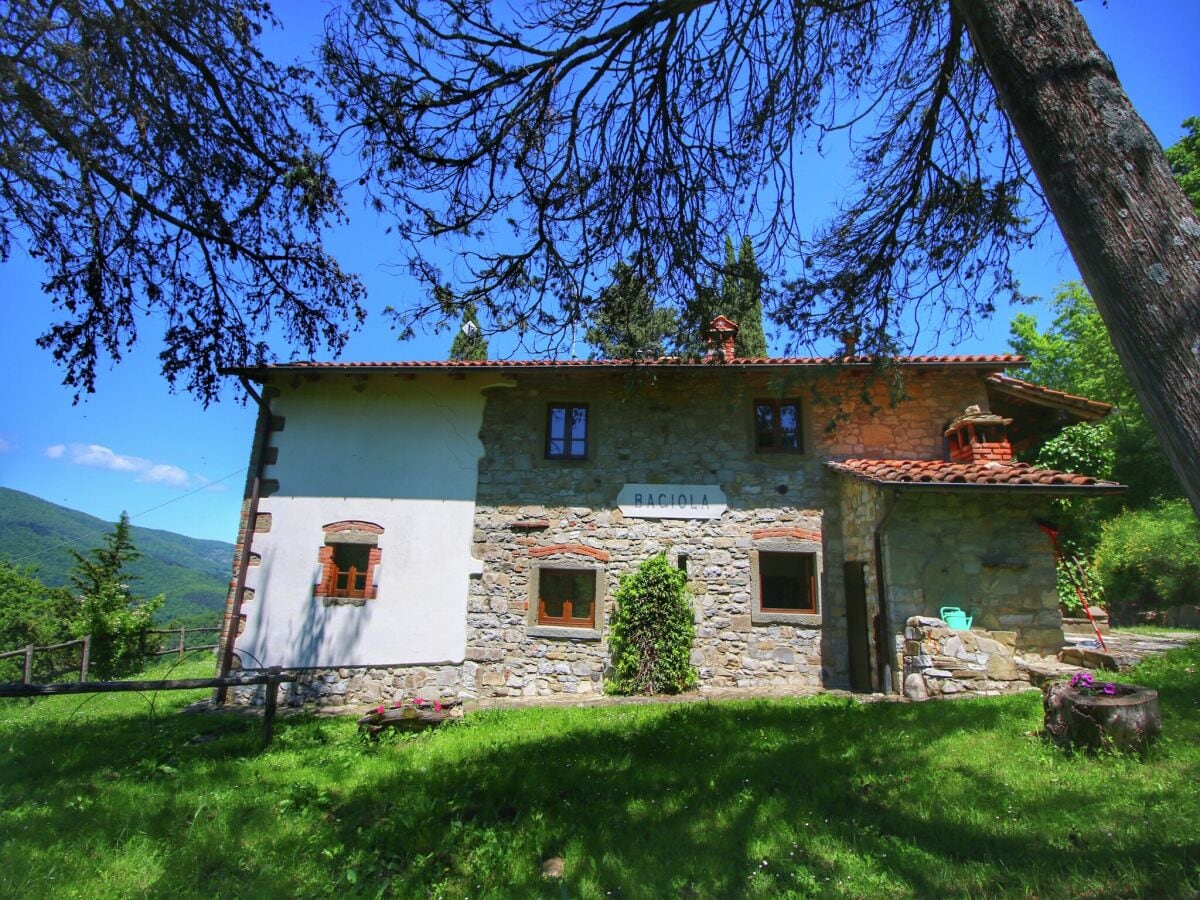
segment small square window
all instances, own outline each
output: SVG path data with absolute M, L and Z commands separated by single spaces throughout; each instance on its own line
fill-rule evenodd
M 755 448 L 756 452 L 775 452 L 798 453 L 803 451 L 801 403 L 795 400 L 756 400 L 754 406 Z
M 538 600 L 537 621 L 538 625 L 548 625 L 595 628 L 596 584 L 596 572 L 591 570 L 541 568 L 538 574 Z
M 365 598 L 367 594 L 371 547 L 365 544 L 335 543 L 331 545 L 333 550 L 333 568 L 332 589 L 329 596 L 347 598 Z
M 760 551 L 758 557 L 759 603 L 762 612 L 797 613 L 817 613 L 817 574 L 816 557 L 814 553 Z
M 552 404 L 548 407 L 546 449 L 545 455 L 547 459 L 586 459 L 588 455 L 588 408 L 586 404 Z

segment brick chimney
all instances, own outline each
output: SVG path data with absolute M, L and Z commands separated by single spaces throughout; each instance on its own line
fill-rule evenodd
M 1013 420 L 990 413 L 984 413 L 978 405 L 969 406 L 950 425 L 944 433 L 947 440 L 949 457 L 952 462 L 967 463 L 1010 463 L 1013 458 L 1012 448 L 1007 436 L 1006 428 Z
M 719 315 L 710 322 L 706 334 L 706 343 L 710 359 L 720 359 L 727 363 L 735 359 L 735 340 L 740 325 L 723 315 Z

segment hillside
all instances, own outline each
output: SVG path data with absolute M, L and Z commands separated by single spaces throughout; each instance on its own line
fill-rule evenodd
M 167 600 L 157 617 L 163 622 L 184 617 L 192 624 L 215 623 L 225 601 L 234 546 L 226 542 L 197 539 L 167 531 L 132 526 L 133 543 L 144 556 L 129 568 L 136 577 L 135 592 L 146 597 L 163 593 Z M 13 489 L 0 488 L 0 558 L 36 568 L 39 579 L 49 586 L 66 585 L 74 562 L 70 549 L 85 553 L 102 542 L 103 534 L 112 530 L 112 523 Z

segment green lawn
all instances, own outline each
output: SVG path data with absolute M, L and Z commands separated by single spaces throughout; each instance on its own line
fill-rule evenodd
M 373 746 L 359 742 L 353 720 L 286 718 L 269 752 L 257 751 L 258 723 L 236 716 L 180 716 L 175 711 L 205 691 L 160 694 L 154 710 L 136 694 L 0 702 L 0 897 L 238 896 L 649 897 L 803 896 L 1194 896 L 1200 885 L 1200 650 L 1194 648 L 1149 661 L 1129 678 L 1160 689 L 1166 735 L 1146 762 L 1110 756 L 1067 758 L 1034 735 L 1041 722 L 1040 696 L 920 704 L 860 704 L 834 698 L 478 713 L 439 732 Z M 540 864 L 552 856 L 566 860 L 563 882 L 543 880 Z

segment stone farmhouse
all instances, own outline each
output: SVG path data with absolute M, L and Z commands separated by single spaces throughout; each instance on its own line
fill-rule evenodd
M 1058 651 L 1062 641 L 1052 550 L 1038 523 L 1054 499 L 1122 490 L 1120 485 L 1014 462 L 1013 453 L 1069 424 L 1106 415 L 1106 405 L 1032 385 L 1007 373 L 1022 362 L 1012 355 L 918 356 L 893 361 L 903 381 L 899 397 L 866 358 L 734 358 L 735 324 L 721 316 L 712 323 L 709 356 L 702 360 L 331 363 L 300 362 L 233 370 L 261 400 L 225 624 L 227 658 L 248 670 L 278 665 L 302 674 L 291 702 L 376 703 L 415 697 L 482 699 L 601 693 L 608 664 L 608 623 L 619 578 L 656 553 L 687 571 L 697 630 L 692 656 L 702 690 L 749 688 L 799 693 L 829 688 L 992 693 L 1023 685 L 1020 662 Z M 949 606 L 971 617 L 969 630 L 949 631 L 937 618 Z

